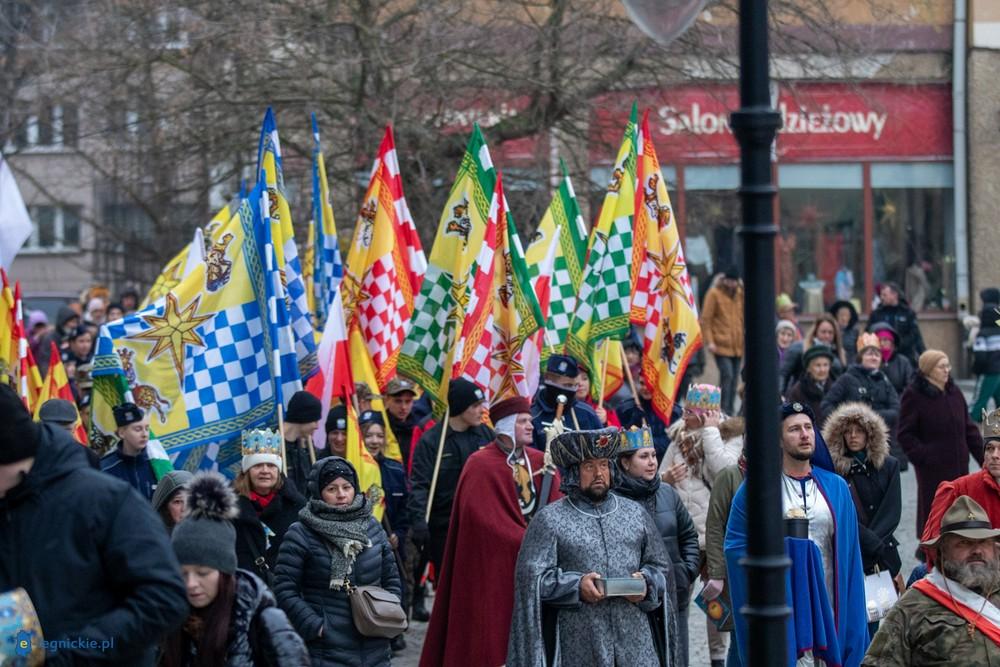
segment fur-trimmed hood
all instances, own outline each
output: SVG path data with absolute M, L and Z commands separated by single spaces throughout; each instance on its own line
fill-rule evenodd
M 876 470 L 881 469 L 889 453 L 888 428 L 884 420 L 868 405 L 860 402 L 849 402 L 841 405 L 830 414 L 823 427 L 822 433 L 837 472 L 843 476 L 850 471 L 852 458 L 845 445 L 844 436 L 849 425 L 858 422 L 865 430 L 867 437 L 867 454 L 868 460 Z

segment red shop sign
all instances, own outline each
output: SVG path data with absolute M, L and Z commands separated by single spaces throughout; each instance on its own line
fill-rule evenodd
M 780 88 L 778 104 L 783 123 L 777 141 L 778 161 L 823 161 L 853 159 L 950 159 L 952 155 L 951 91 L 947 84 L 910 85 L 875 84 L 804 83 Z M 673 88 L 609 96 L 600 101 L 594 115 L 593 136 L 600 138 L 593 150 L 592 158 L 605 162 L 609 160 L 606 145 L 617 145 L 631 101 L 637 98 L 641 109 L 647 105 L 651 110 L 651 130 L 660 160 L 665 163 L 737 161 L 740 150 L 729 126 L 729 114 L 739 106 L 738 92 L 734 85 L 709 84 L 680 86 Z

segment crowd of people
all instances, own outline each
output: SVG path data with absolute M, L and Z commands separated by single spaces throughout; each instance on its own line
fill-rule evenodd
M 589 401 L 590 371 L 579 358 L 551 353 L 543 368 L 537 393 L 489 404 L 484 389 L 461 377 L 449 383 L 447 420 L 435 422 L 429 400 L 409 377 L 392 378 L 379 397 L 360 385 L 358 425 L 362 444 L 382 473 L 379 493 L 363 488 L 348 455 L 349 411 L 301 390 L 286 402 L 283 433 L 261 429 L 243 433 L 240 469 L 232 481 L 216 473 L 175 470 L 158 476 L 147 454 L 150 416 L 131 402 L 114 407 L 115 439 L 83 448 L 70 435 L 78 414 L 86 417 L 93 343 L 98 325 L 138 306 L 134 293 L 113 304 L 88 294 L 84 311 L 61 312 L 52 327 L 38 312 L 28 316 L 40 364 L 50 341 L 62 352 L 77 401 L 49 401 L 33 421 L 14 389 L 0 384 L 0 594 L 21 588 L 32 603 L 40 634 L 52 642 L 79 637 L 111 642 L 111 648 L 81 644 L 47 649 L 46 664 L 235 665 L 388 665 L 407 645 L 406 623 L 427 623 L 420 665 L 688 665 L 692 643 L 706 644 L 712 667 L 748 664 L 747 573 L 740 563 L 747 549 L 744 429 L 739 407 L 743 339 L 742 288 L 734 270 L 721 274 L 706 296 L 701 323 L 706 349 L 715 356 L 721 379 L 718 386 L 688 379 L 669 420 L 660 418 L 642 384 L 603 405 Z M 981 389 L 972 412 L 952 378 L 948 355 L 925 347 L 917 321 L 897 287 L 886 284 L 864 330 L 854 303 L 838 301 L 803 332 L 787 302 L 775 327 L 780 394 L 781 492 L 789 560 L 788 664 L 869 665 L 994 664 L 1000 657 L 1000 562 L 993 525 L 1000 521 L 1000 410 L 985 412 L 1000 382 L 1000 335 L 988 311 L 1000 304 L 1000 290 L 983 290 L 983 323 L 975 347 Z M 900 474 L 911 464 L 917 478 L 918 568 L 904 573 L 898 538 L 902 504 Z M 873 614 L 869 585 L 885 580 L 898 602 Z M 704 630 L 687 626 L 692 604 L 704 609 Z M 390 438 L 399 445 L 400 461 L 388 455 Z M 970 455 L 983 469 L 969 474 Z M 380 397 L 386 412 L 371 409 Z

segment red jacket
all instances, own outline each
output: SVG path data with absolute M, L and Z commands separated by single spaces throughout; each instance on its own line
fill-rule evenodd
M 939 534 L 943 516 L 957 498 L 963 495 L 969 496 L 985 509 L 994 527 L 1000 526 L 1000 486 L 985 468 L 981 470 L 940 484 L 934 497 L 928 517 L 920 541 L 928 541 Z

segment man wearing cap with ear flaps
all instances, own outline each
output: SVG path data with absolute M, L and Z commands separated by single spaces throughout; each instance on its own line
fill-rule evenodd
M 594 430 L 602 428 L 603 424 L 592 407 L 585 402 L 576 400 L 577 382 L 580 370 L 578 361 L 571 356 L 558 354 L 554 354 L 549 357 L 542 378 L 542 382 L 532 404 L 533 446 L 544 452 L 546 444 L 546 429 L 551 427 L 555 420 L 559 395 L 567 398 L 563 414 L 562 422 L 564 430 Z
M 672 665 L 667 655 L 669 618 L 665 603 L 666 587 L 665 571 L 671 567 L 663 542 L 648 512 L 639 504 L 611 492 L 616 471 L 611 461 L 622 448 L 624 434 L 614 428 L 591 431 L 567 431 L 551 442 L 552 459 L 565 471 L 560 488 L 568 495 L 544 507 L 529 524 L 516 564 L 514 608 L 507 657 L 508 665 Z M 640 593 L 628 596 L 607 596 L 601 580 L 628 578 L 641 579 Z
M 425 517 L 443 426 L 440 422 L 423 434 L 414 453 L 408 509 L 410 515 L 412 540 L 419 547 L 425 547 L 425 554 L 435 566 L 435 571 L 440 573 L 454 495 L 462 469 L 470 456 L 494 440 L 494 431 L 482 423 L 486 408 L 486 396 L 481 388 L 465 378 L 457 378 L 450 381 L 448 393 L 449 414 L 439 472 L 429 521 Z
M 864 574 L 859 544 L 857 515 L 850 491 L 845 481 L 835 473 L 812 465 L 811 461 L 816 451 L 815 427 L 811 410 L 802 403 L 787 403 L 781 406 L 780 433 L 782 454 L 781 495 L 786 528 L 805 521 L 808 538 L 785 537 L 785 549 L 793 564 L 786 575 L 786 601 L 795 612 L 787 625 L 787 665 L 801 667 L 827 664 L 855 667 L 860 665 L 869 641 L 864 584 Z M 747 572 L 740 562 L 747 552 L 747 497 L 744 483 L 733 498 L 724 545 L 736 632 L 742 664 L 748 664 L 747 621 L 740 611 L 747 602 Z
M 149 440 L 149 418 L 136 404 L 127 402 L 112 408 L 117 427 L 116 434 L 119 439 L 117 446 L 105 454 L 100 461 L 102 471 L 125 481 L 138 491 L 146 500 L 151 500 L 156 487 L 156 479 L 147 455 L 146 450 Z
M 96 646 L 65 646 L 47 655 L 45 665 L 117 664 L 153 666 L 158 642 L 182 622 L 188 607 L 179 567 L 161 523 L 148 502 L 144 502 L 127 483 L 89 467 L 83 448 L 67 432 L 50 424 L 35 424 L 17 394 L 7 384 L 0 384 L 0 593 L 23 587 L 35 607 L 44 639 L 55 642 L 85 638 Z
M 882 622 L 862 664 L 873 667 L 948 665 L 1000 665 L 1000 548 L 997 544 L 1000 532 L 994 528 L 985 510 L 968 496 L 958 496 L 944 514 L 938 534 L 921 542 L 921 547 L 934 552 L 938 565 L 902 595 Z
M 559 498 L 559 477 L 556 473 L 545 504 L 541 502 L 544 455 L 532 447 L 532 424 L 529 399 L 522 397 L 510 397 L 490 407 L 490 417 L 497 435 L 494 442 L 471 455 L 463 469 L 455 495 L 444 558 L 442 575 L 438 583 L 434 607 L 421 657 L 423 667 L 442 667 L 472 665 L 500 665 L 505 663 L 514 597 L 513 586 L 515 561 L 528 524 L 540 507 Z

